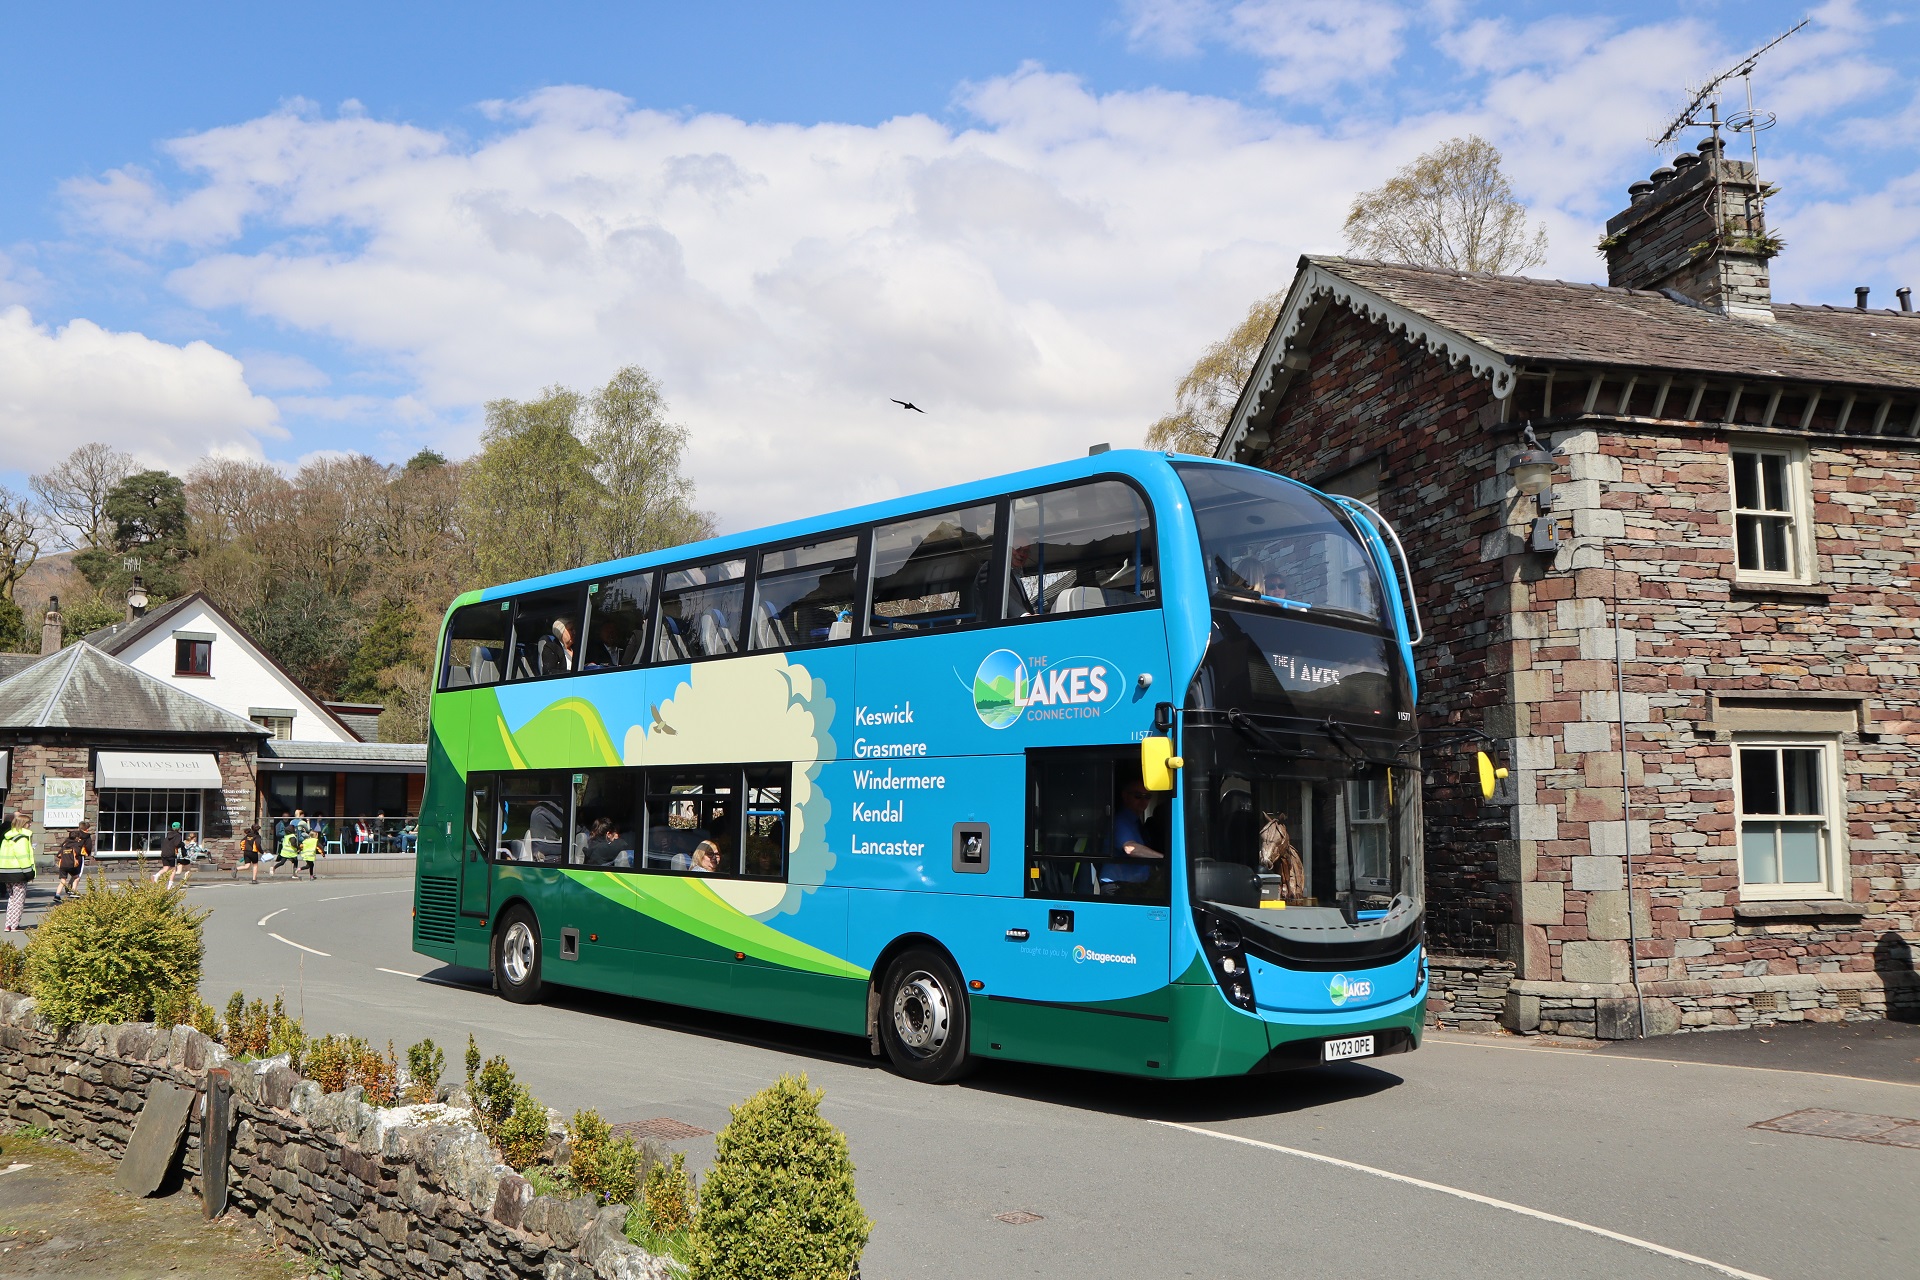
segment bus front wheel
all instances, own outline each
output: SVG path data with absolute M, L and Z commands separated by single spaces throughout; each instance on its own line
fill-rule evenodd
M 946 1083 L 964 1076 L 973 1064 L 968 1049 L 969 1021 L 965 987 L 954 968 L 943 955 L 929 948 L 914 948 L 897 957 L 887 970 L 878 1013 L 880 1039 L 895 1069 L 904 1076 L 925 1083 Z
M 495 934 L 493 946 L 493 975 L 496 987 L 502 996 L 512 1002 L 525 1004 L 537 1002 L 543 993 L 540 934 L 537 921 L 531 912 L 521 905 L 509 909 Z

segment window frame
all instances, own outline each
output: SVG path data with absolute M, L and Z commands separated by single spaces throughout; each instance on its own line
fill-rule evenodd
M 601 579 L 578 581 L 521 593 L 509 598 L 509 620 L 502 678 L 495 686 L 463 686 L 468 687 L 498 687 L 502 685 L 523 685 L 568 678 L 582 673 L 580 662 L 585 645 L 585 630 L 591 610 L 588 588 Z M 568 669 L 546 675 L 535 674 L 516 678 L 512 673 L 512 661 L 518 641 L 523 601 L 558 594 L 567 591 L 576 592 L 578 601 L 574 622 L 576 641 L 572 663 Z
M 871 560 L 874 522 L 779 541 L 754 548 L 749 554 L 749 591 L 746 599 L 745 642 L 740 654 L 805 652 L 855 643 L 868 638 L 867 619 L 871 575 Z M 760 648 L 753 645 L 753 617 L 760 603 L 759 592 L 764 557 L 784 551 L 847 539 L 855 540 L 855 580 L 853 601 L 856 615 L 849 636 L 837 640 L 829 639 L 818 644 L 798 647 Z M 777 573 L 769 576 L 774 581 L 788 574 Z
M 178 677 L 211 678 L 211 653 L 214 641 L 210 638 L 177 636 L 173 637 L 175 645 L 175 664 L 174 675 Z M 187 654 L 204 658 L 200 669 L 195 669 L 190 657 L 184 665 L 182 660 Z
M 992 626 L 1025 625 L 1162 608 L 1165 594 L 1164 569 L 1159 538 L 1159 527 L 1151 497 L 1133 477 L 1118 473 L 1102 473 L 1090 477 L 1008 493 L 1001 497 L 1004 515 L 999 526 L 996 571 L 1000 617 Z M 1013 575 L 1011 567 L 1013 502 L 1028 498 L 1041 498 L 1050 493 L 1094 485 L 1117 480 L 1129 487 L 1140 501 L 1146 517 L 1155 574 L 1153 599 L 1128 604 L 1078 611 L 1067 614 L 1040 613 L 1016 618 L 1008 616 L 1007 594 L 1011 588 Z
M 576 666 L 568 675 L 593 675 L 639 670 L 653 665 L 654 617 L 663 578 L 659 568 L 641 568 L 622 573 L 612 573 L 582 581 L 579 585 L 583 594 L 583 629 Z M 588 668 L 585 661 L 587 645 L 591 643 L 591 631 L 598 623 L 597 600 L 603 588 L 613 582 L 640 577 L 648 579 L 648 601 L 640 616 L 641 643 L 637 660 L 632 664 Z
M 656 566 L 653 595 L 648 614 L 647 667 L 667 667 L 749 656 L 753 651 L 746 646 L 750 633 L 749 611 L 757 583 L 758 547 L 748 546 Z M 695 655 L 667 660 L 657 657 L 668 578 L 671 574 L 733 560 L 744 560 L 742 575 L 739 579 L 704 585 L 705 589 L 732 587 L 738 581 L 743 592 L 740 613 L 741 633 L 736 650 L 732 653 Z
M 1727 457 L 1730 532 L 1732 539 L 1734 581 L 1739 584 L 1763 585 L 1812 585 L 1817 579 L 1817 556 L 1812 517 L 1811 470 L 1808 445 L 1805 441 L 1733 436 L 1730 440 Z M 1786 512 L 1790 566 L 1786 572 L 1741 566 L 1741 518 L 1779 517 L 1782 513 L 1738 506 L 1737 456 L 1744 454 L 1779 457 L 1785 459 L 1785 496 L 1790 508 Z
M 858 637 L 867 641 L 888 641 L 935 635 L 957 634 L 1007 624 L 1004 607 L 1007 534 L 1011 495 L 1005 493 L 986 498 L 945 503 L 926 509 L 869 521 L 863 533 L 862 605 Z M 995 536 L 989 549 L 988 579 L 983 593 L 987 608 L 994 616 L 932 630 L 910 630 L 882 633 L 871 628 L 877 579 L 872 563 L 880 527 L 935 517 L 949 512 L 974 509 L 983 506 L 993 507 Z
M 457 692 L 478 689 L 497 688 L 514 682 L 505 677 L 504 670 L 509 664 L 517 601 L 517 597 L 478 600 L 450 609 L 441 631 L 439 663 L 440 668 L 434 686 L 434 693 Z M 455 621 L 461 614 L 471 610 L 477 611 L 486 608 L 493 608 L 506 615 L 505 637 L 497 666 L 502 669 L 496 680 L 486 684 L 471 683 L 456 685 L 447 682 L 451 671 L 451 646 L 455 638 L 451 634 Z
M 1734 755 L 1732 773 L 1734 813 L 1732 853 L 1741 901 L 1845 901 L 1850 897 L 1851 881 L 1845 815 L 1845 780 L 1841 762 L 1841 741 L 1834 735 L 1757 734 L 1736 736 L 1732 744 Z M 1798 750 L 1815 749 L 1821 753 L 1819 780 L 1824 788 L 1823 811 L 1817 818 L 1825 827 L 1823 876 L 1821 882 L 1751 883 L 1746 880 L 1743 841 L 1746 819 L 1740 753 L 1747 749 Z M 1756 822 L 1809 819 L 1811 815 L 1755 815 L 1751 815 Z

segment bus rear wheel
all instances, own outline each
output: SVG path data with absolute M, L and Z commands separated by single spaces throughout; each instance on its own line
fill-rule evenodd
M 969 1014 L 964 984 L 950 962 L 941 954 L 928 948 L 914 948 L 897 957 L 887 969 L 878 1012 L 880 1039 L 893 1066 L 901 1075 L 925 1083 L 947 1083 L 963 1077 L 974 1064 L 968 1050 Z
M 537 921 L 531 911 L 522 906 L 515 906 L 506 913 L 494 935 L 492 965 L 496 988 L 503 997 L 512 1002 L 526 1004 L 537 1002 L 543 993 L 540 932 Z

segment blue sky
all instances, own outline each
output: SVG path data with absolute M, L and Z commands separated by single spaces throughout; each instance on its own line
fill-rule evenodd
M 294 464 L 318 450 L 470 452 L 484 400 L 600 381 L 622 362 L 647 365 L 690 430 L 701 499 L 730 527 L 915 488 L 1140 438 L 1188 361 L 1260 296 L 1283 287 L 1300 252 L 1337 252 L 1346 201 L 1428 146 L 1467 130 L 1491 137 L 1551 239 L 1545 275 L 1598 279 L 1593 243 L 1629 182 L 1662 161 L 1645 142 L 1692 85 L 1801 16 L 1797 6 L 1705 0 L 1688 6 L 1397 0 L 1136 0 L 1132 3 L 811 5 L 338 5 L 291 14 L 255 5 L 200 5 L 188 17 L 133 5 L 15 7 L 0 60 L 0 434 L 12 486 L 84 439 L 101 438 L 180 470 L 209 450 Z M 1880 301 L 1920 274 L 1920 46 L 1904 5 L 1861 0 L 1817 6 L 1814 25 L 1762 62 L 1755 92 L 1781 123 L 1763 137 L 1763 166 L 1779 185 L 1777 297 L 1850 303 L 1853 284 L 1872 284 Z M 928 421 L 902 424 L 893 395 L 930 406 Z

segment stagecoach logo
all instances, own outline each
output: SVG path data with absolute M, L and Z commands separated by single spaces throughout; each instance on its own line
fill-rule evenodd
M 1330 1001 L 1336 1007 L 1342 1006 L 1351 999 L 1360 999 L 1371 995 L 1372 985 L 1370 981 L 1353 981 L 1341 972 L 1330 979 L 1327 989 Z
M 1130 965 L 1137 964 L 1137 956 L 1131 953 L 1125 954 L 1105 953 L 1091 950 L 1083 945 L 1075 945 L 1072 953 L 1075 964 L 1090 962 L 1102 964 L 1123 964 Z
M 1097 718 L 1120 703 L 1125 681 L 1117 664 L 1094 656 L 1074 656 L 1050 662 L 1036 658 L 1030 672 L 1028 661 L 1009 649 L 998 649 L 986 655 L 973 678 L 972 695 L 977 715 L 988 728 L 1004 729 L 1021 720 L 1061 720 Z

